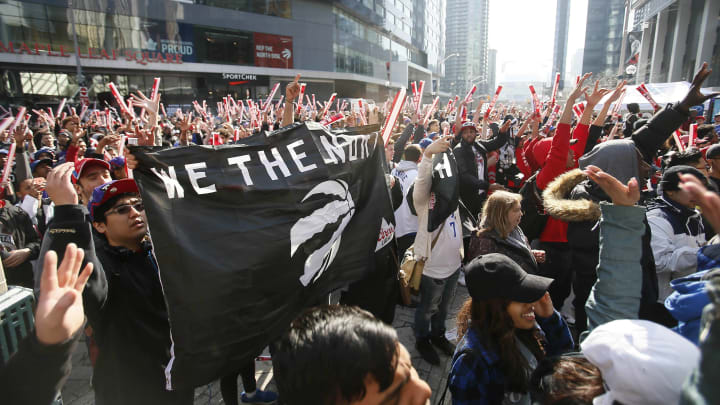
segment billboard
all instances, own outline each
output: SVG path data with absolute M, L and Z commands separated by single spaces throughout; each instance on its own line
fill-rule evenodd
M 254 57 L 255 66 L 283 68 L 293 68 L 293 42 L 292 37 L 260 33 L 253 33 L 254 51 Z

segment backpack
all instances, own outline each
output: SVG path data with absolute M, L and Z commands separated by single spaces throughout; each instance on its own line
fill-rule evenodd
M 520 224 L 520 227 L 529 241 L 539 238 L 548 220 L 548 215 L 545 211 L 542 196 L 536 185 L 536 178 L 539 172 L 539 170 L 524 183 L 519 192 L 522 197 L 521 206 L 523 214 Z

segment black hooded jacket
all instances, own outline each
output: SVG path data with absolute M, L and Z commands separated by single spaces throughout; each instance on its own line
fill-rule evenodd
M 110 246 L 103 236 L 92 235 L 90 219 L 84 206 L 76 205 L 64 205 L 55 207 L 55 217 L 49 225 L 42 247 L 42 258 L 47 250 L 54 250 L 61 255 L 68 243 L 73 242 L 86 251 L 85 262 L 93 262 L 94 270 L 83 294 L 84 308 L 99 348 L 99 355 L 94 369 L 93 384 L 97 404 L 193 404 L 193 391 L 165 391 L 164 369 L 170 360 L 171 340 L 168 316 L 157 267 L 150 242 L 144 243 L 142 251 L 134 252 L 122 247 Z M 42 259 L 35 270 L 42 269 Z
M 484 198 L 479 195 L 479 191 L 483 190 L 487 192 L 490 184 L 488 179 L 487 162 L 487 154 L 504 146 L 509 141 L 509 132 L 500 133 L 498 124 L 494 123 L 489 125 L 494 135 L 490 140 L 476 140 L 475 142 L 469 143 L 463 140 L 455 146 L 453 150 L 457 164 L 460 181 L 460 198 L 469 210 L 475 215 L 479 214 Z M 484 175 L 482 179 L 478 177 L 478 167 L 474 150 L 483 157 L 484 171 Z
M 10 250 L 22 249 L 26 248 L 30 250 L 30 254 L 27 260 L 23 263 L 15 267 L 5 267 L 5 272 L 7 279 L 8 285 L 17 285 L 30 288 L 33 286 L 33 267 L 30 261 L 37 259 L 40 248 L 40 238 L 38 233 L 35 229 L 31 219 L 23 209 L 19 207 L 11 205 L 6 201 L 6 205 L 0 209 L 0 241 L 3 259 L 8 255 Z

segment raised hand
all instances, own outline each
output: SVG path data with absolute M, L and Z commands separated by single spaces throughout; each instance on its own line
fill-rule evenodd
M 583 93 L 587 102 L 586 111 L 588 107 L 591 107 L 597 105 L 605 95 L 609 93 L 612 90 L 601 88 L 599 88 L 599 81 L 596 81 L 594 86 L 593 91 L 589 96 L 585 90 Z
M 299 96 L 301 88 L 299 81 L 301 74 L 298 73 L 295 78 L 293 82 L 289 83 L 286 88 L 285 100 L 291 102 L 295 100 Z
M 74 168 L 74 163 L 68 162 L 55 167 L 48 173 L 47 178 L 46 190 L 49 196 L 56 206 L 65 205 L 74 205 L 78 204 L 78 196 L 71 182 L 70 176 L 72 175 Z
M 449 135 L 447 136 L 439 137 L 431 144 L 427 147 L 424 153 L 426 157 L 432 157 L 434 154 L 443 153 L 449 149 L 450 149 L 453 136 Z
M 630 179 L 627 185 L 623 185 L 619 180 L 595 166 L 591 165 L 585 169 L 584 173 L 593 181 L 598 184 L 601 188 L 611 199 L 614 205 L 623 206 L 633 206 L 640 200 L 640 192 L 638 182 L 636 178 Z
M 23 150 L 26 137 L 27 127 L 24 122 L 20 122 L 16 127 L 13 133 L 14 140 L 17 146 L 15 147 L 19 150 Z
M 618 100 L 622 93 L 626 84 L 625 80 L 622 81 L 618 83 L 618 84 L 606 102 L 608 104 L 609 104 Z
M 534 311 L 537 316 L 543 318 L 547 318 L 553 315 L 554 311 L 552 300 L 548 292 L 546 292 L 544 296 L 534 304 Z
M 142 93 L 139 89 L 136 94 L 130 94 L 134 105 L 138 106 L 145 109 L 148 112 L 152 114 L 157 114 L 159 107 L 160 96 L 159 92 L 154 100 L 147 97 Z
M 69 243 L 61 264 L 57 269 L 57 254 L 53 251 L 48 251 L 45 257 L 41 279 L 39 298 L 35 318 L 36 335 L 39 342 L 48 345 L 63 343 L 80 330 L 84 323 L 84 313 L 82 299 L 82 291 L 93 269 L 93 263 L 88 263 L 83 270 L 79 272 L 84 256 L 84 251 L 76 247 L 74 243 Z
M 584 82 L 593 74 L 591 73 L 585 73 L 582 77 L 578 82 L 574 89 L 568 97 L 567 104 L 574 104 L 574 102 L 579 96 L 587 91 L 587 87 L 583 87 Z
M 703 83 L 712 72 L 712 69 L 709 69 L 706 61 L 694 77 L 690 88 L 684 99 L 679 103 L 678 107 L 682 112 L 688 113 L 690 107 L 698 105 L 709 99 L 720 95 L 720 93 L 712 93 L 704 96 L 700 90 Z
M 691 200 L 697 203 L 700 207 L 703 215 L 711 224 L 714 229 L 720 229 L 720 197 L 715 193 L 707 190 L 701 182 L 694 175 L 688 174 L 681 174 L 680 176 L 681 182 L 680 187 L 684 190 L 691 196 Z

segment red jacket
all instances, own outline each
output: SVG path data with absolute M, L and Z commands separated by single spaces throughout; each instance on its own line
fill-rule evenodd
M 559 123 L 553 139 L 546 163 L 540 171 L 536 181 L 537 186 L 540 191 L 544 190 L 548 184 L 558 176 L 569 170 L 566 166 L 569 151 L 572 147 L 574 154 L 574 167 L 578 167 L 578 159 L 582 156 L 587 142 L 589 131 L 589 125 L 578 124 L 571 133 L 569 124 Z M 544 242 L 567 242 L 567 233 L 568 223 L 563 221 L 550 217 L 539 239 Z M 571 146 L 570 141 L 571 137 L 579 141 Z

